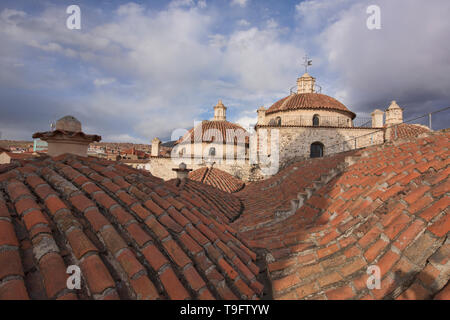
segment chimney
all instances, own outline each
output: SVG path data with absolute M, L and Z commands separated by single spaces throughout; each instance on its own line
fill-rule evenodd
M 222 102 L 222 100 L 219 100 L 217 105 L 215 106 L 214 107 L 214 117 L 213 121 L 226 121 L 226 111 L 227 109 Z
M 191 170 L 192 172 L 192 169 L 187 169 L 187 168 L 186 164 L 182 162 L 182 163 L 179 164 L 179 168 L 177 168 L 171 169 L 177 173 L 177 179 L 181 181 L 182 181 L 188 178 L 188 175 Z
M 101 140 L 101 136 L 95 135 L 88 135 L 82 132 L 81 122 L 72 116 L 65 116 L 56 122 L 55 130 L 46 132 L 38 132 L 32 135 L 33 138 L 39 138 L 48 143 L 48 155 L 54 157 L 65 153 L 86 157 L 89 144 L 93 142 L 97 142 Z
M 390 106 L 386 109 L 386 125 L 393 125 L 403 123 L 403 111 L 398 105 L 395 100 L 393 101 L 392 101 Z
M 315 91 L 315 78 L 311 76 L 307 73 L 306 72 L 303 76 L 297 79 L 297 92 L 298 94 L 307 93 L 314 93 Z
M 152 140 L 151 149 L 151 156 L 154 157 L 158 157 L 160 153 L 160 147 L 161 141 L 156 137 Z
M 264 106 L 261 106 L 257 111 L 258 118 L 257 123 L 259 125 L 264 125 L 265 123 L 265 116 L 266 108 L 265 110 Z
M 379 128 L 383 127 L 383 115 L 384 115 L 383 111 L 379 110 L 380 109 L 375 109 L 372 113 L 371 115 L 372 119 L 372 127 L 375 128 Z

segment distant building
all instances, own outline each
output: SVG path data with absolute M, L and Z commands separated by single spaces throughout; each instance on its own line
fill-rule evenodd
M 31 159 L 39 155 L 27 152 L 18 153 L 8 152 L 1 152 L 0 150 L 0 165 L 3 164 L 9 164 L 15 160 L 20 160 Z

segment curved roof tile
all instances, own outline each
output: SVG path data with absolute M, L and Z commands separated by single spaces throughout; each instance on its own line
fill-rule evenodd
M 249 139 L 249 133 L 243 128 L 240 125 L 226 121 L 214 121 L 204 120 L 194 128 L 190 129 L 185 135 L 176 142 L 176 144 L 182 143 L 190 140 L 191 143 L 196 142 L 204 142 L 221 141 L 225 143 L 235 143 L 237 138 L 237 143 L 248 143 Z
M 176 188 L 143 171 L 132 169 L 119 163 L 64 155 L 54 158 L 26 161 L 0 175 L 0 298 L 33 299 L 46 298 L 63 299 L 215 299 L 257 298 L 262 292 L 262 286 L 255 277 L 260 271 L 255 264 L 256 254 L 248 248 L 232 228 L 211 218 L 210 210 L 216 210 L 199 201 L 193 201 Z M 80 266 L 84 281 L 81 290 L 69 290 L 66 286 L 66 268 L 71 265 Z
M 332 110 L 343 111 L 349 114 L 352 118 L 352 119 L 356 117 L 356 115 L 345 107 L 342 103 L 335 99 L 331 97 L 324 94 L 318 93 L 302 93 L 300 94 L 296 93 L 288 96 L 276 102 L 268 109 L 267 108 L 266 114 L 270 114 L 279 112 L 295 110 L 304 109 L 319 109 Z
M 234 225 L 241 228 L 241 234 L 252 239 L 251 246 L 268 249 L 267 262 L 275 299 L 426 299 L 448 295 L 450 241 L 449 190 L 450 159 L 448 153 L 450 146 L 450 133 L 435 133 L 419 139 L 415 138 L 367 148 L 354 154 L 346 159 L 347 164 L 337 174 L 325 171 L 313 186 L 300 182 L 299 187 L 294 182 L 302 177 L 301 173 L 292 181 L 285 177 L 283 172 L 274 177 L 270 183 L 277 184 L 287 192 L 291 187 L 290 197 L 298 192 L 296 199 L 303 199 L 291 209 L 286 208 L 274 216 L 279 219 L 272 224 L 251 223 L 252 229 L 248 230 L 243 229 L 251 220 L 245 209 L 243 216 L 247 221 L 237 220 Z M 381 274 L 381 290 L 371 290 L 366 286 L 367 268 L 373 265 L 379 266 Z M 241 193 L 244 202 L 253 203 L 249 210 L 256 213 L 266 207 L 266 193 L 262 192 L 259 206 L 244 189 Z M 297 163 L 298 170 L 304 173 L 311 171 L 311 164 Z M 273 187 L 265 182 L 249 185 L 253 190 Z M 287 199 L 278 195 L 271 206 L 275 209 L 277 202 L 282 208 Z M 325 163 L 325 158 L 315 161 Z M 327 161 L 336 161 L 331 156 Z
M 189 179 L 204 183 L 212 186 L 220 190 L 231 193 L 236 192 L 240 190 L 244 187 L 244 182 L 228 173 L 219 169 L 212 167 L 203 167 L 194 171 L 190 172 Z

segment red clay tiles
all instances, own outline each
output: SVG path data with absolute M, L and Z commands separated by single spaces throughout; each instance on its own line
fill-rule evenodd
M 232 227 L 221 225 L 240 213 L 241 207 L 240 200 L 229 194 L 221 198 L 216 189 L 199 184 L 186 188 L 174 186 L 139 170 L 135 170 L 114 162 L 66 155 L 56 158 L 42 158 L 21 163 L 21 170 L 1 173 L 0 198 L 0 229 L 0 298 L 103 299 L 196 299 L 253 298 L 262 293 L 262 286 L 254 276 L 259 270 L 254 263 L 256 256 Z M 69 276 L 66 270 L 69 265 L 80 266 L 83 281 L 81 291 L 68 289 L 66 281 Z M 22 228 L 20 237 L 25 239 L 21 246 L 16 234 L 19 224 Z M 217 246 L 210 241 L 224 240 Z M 207 194 L 216 194 L 214 199 L 208 198 Z M 227 254 L 231 257 L 225 262 Z M 3 282 L 3 277 L 10 280 Z
M 237 193 L 231 194 L 193 180 L 174 180 L 166 182 L 140 170 L 135 170 L 115 162 L 67 155 L 54 158 L 19 160 L 15 166 L 3 168 L 0 174 L 0 299 L 260 299 L 268 288 L 263 286 L 260 271 L 256 264 L 256 258 L 267 260 L 268 276 L 272 289 L 268 297 L 281 299 L 448 299 L 449 261 L 449 161 L 450 133 L 436 133 L 322 158 L 306 160 L 289 165 L 269 179 L 249 184 Z M 68 265 L 80 266 L 83 278 L 81 291 L 66 288 Z M 368 289 L 368 266 L 380 267 L 381 289 Z M 266 252 L 258 256 L 251 248 L 262 249 Z

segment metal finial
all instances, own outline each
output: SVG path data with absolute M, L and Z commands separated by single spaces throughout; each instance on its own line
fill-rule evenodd
M 302 65 L 305 67 L 305 73 L 307 73 L 307 69 L 309 65 L 310 67 L 312 64 L 312 59 L 311 61 L 307 55 L 305 55 L 303 59 L 304 59 L 304 61 Z

